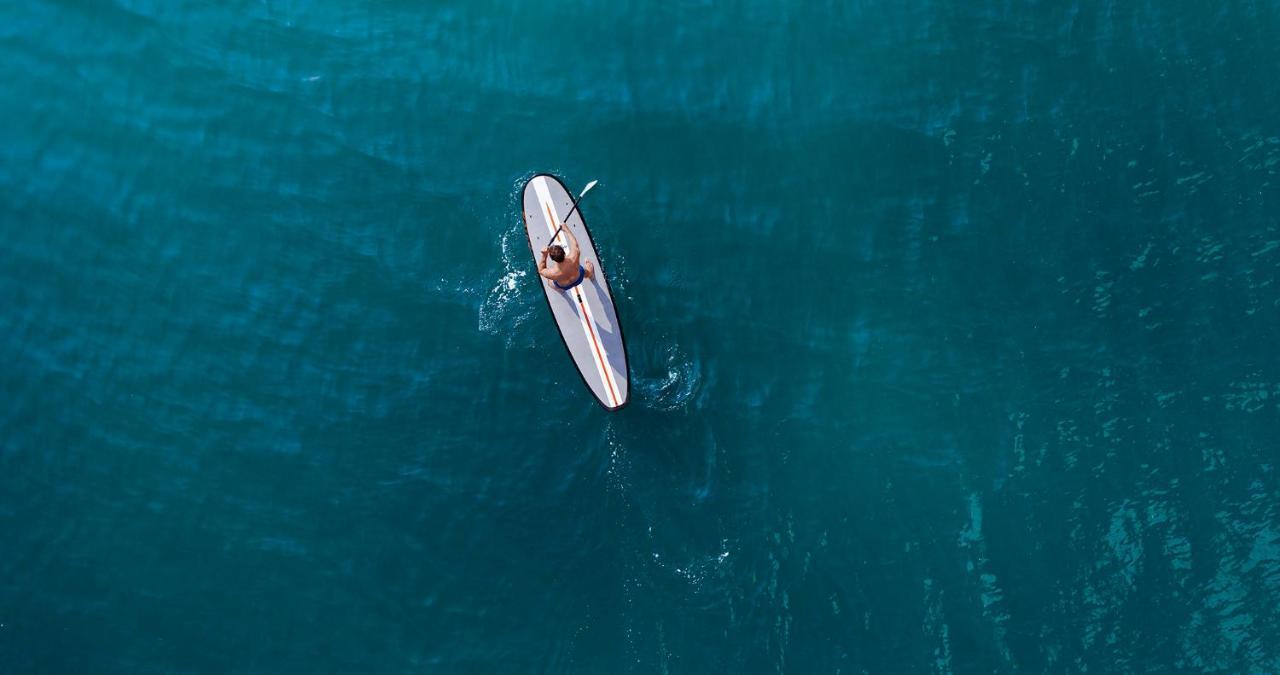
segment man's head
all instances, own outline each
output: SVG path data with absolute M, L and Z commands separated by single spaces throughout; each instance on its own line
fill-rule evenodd
M 557 263 L 562 262 L 565 258 L 565 251 L 563 247 L 557 244 L 554 244 L 548 247 L 548 251 L 549 257 Z

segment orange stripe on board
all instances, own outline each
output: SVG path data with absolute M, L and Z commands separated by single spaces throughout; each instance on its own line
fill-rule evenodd
M 553 226 L 552 231 L 555 236 L 550 243 L 554 243 L 562 237 L 556 232 L 556 227 L 553 227 L 559 225 L 556 218 L 551 210 L 551 205 L 547 204 L 546 206 L 549 222 Z
M 617 401 L 620 396 L 614 389 L 607 362 L 602 355 L 600 349 L 594 330 L 589 329 L 589 333 L 599 362 L 602 366 L 602 370 L 605 376 L 607 391 L 610 395 L 611 403 L 612 401 L 616 407 Z M 581 293 L 575 289 L 579 304 L 585 316 L 587 310 L 586 309 Z

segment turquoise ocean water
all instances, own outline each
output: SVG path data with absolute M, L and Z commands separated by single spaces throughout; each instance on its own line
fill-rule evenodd
M 1280 118 L 1280 3 L 1260 1 L 645 2 L 34 0 L 0 8 L 0 673 L 619 673 L 1280 672 Z M 632 405 L 612 416 L 595 404 L 568 360 L 537 286 L 518 213 L 519 185 L 537 170 L 601 184 L 583 205 L 619 302 L 631 355 Z

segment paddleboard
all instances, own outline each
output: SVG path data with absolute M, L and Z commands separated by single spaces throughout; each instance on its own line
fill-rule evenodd
M 615 304 L 609 288 L 606 275 L 581 212 L 581 206 L 569 216 L 573 203 L 573 196 L 558 178 L 549 174 L 538 174 L 527 181 L 523 189 L 523 216 L 535 267 L 534 278 L 541 287 L 568 353 L 587 387 L 606 410 L 615 411 L 627 405 L 629 392 L 629 375 L 625 343 Z M 552 241 L 551 236 L 562 223 L 571 229 L 579 244 L 581 263 L 592 262 L 595 275 L 567 291 L 556 288 L 551 281 L 536 274 L 536 267 L 542 248 L 554 242 L 568 248 L 567 238 L 562 232 Z M 569 214 L 568 222 L 561 220 Z

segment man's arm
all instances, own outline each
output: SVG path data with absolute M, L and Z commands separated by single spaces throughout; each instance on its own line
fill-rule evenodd
M 541 257 L 538 266 L 538 271 L 539 275 L 545 278 L 552 279 L 554 278 L 552 273 L 547 268 L 546 263 L 548 255 L 548 248 L 544 246 L 541 250 Z
M 567 253 L 569 258 L 576 260 L 580 257 L 580 252 L 577 239 L 572 232 L 568 223 L 565 223 L 562 231 L 568 239 L 569 245 Z

